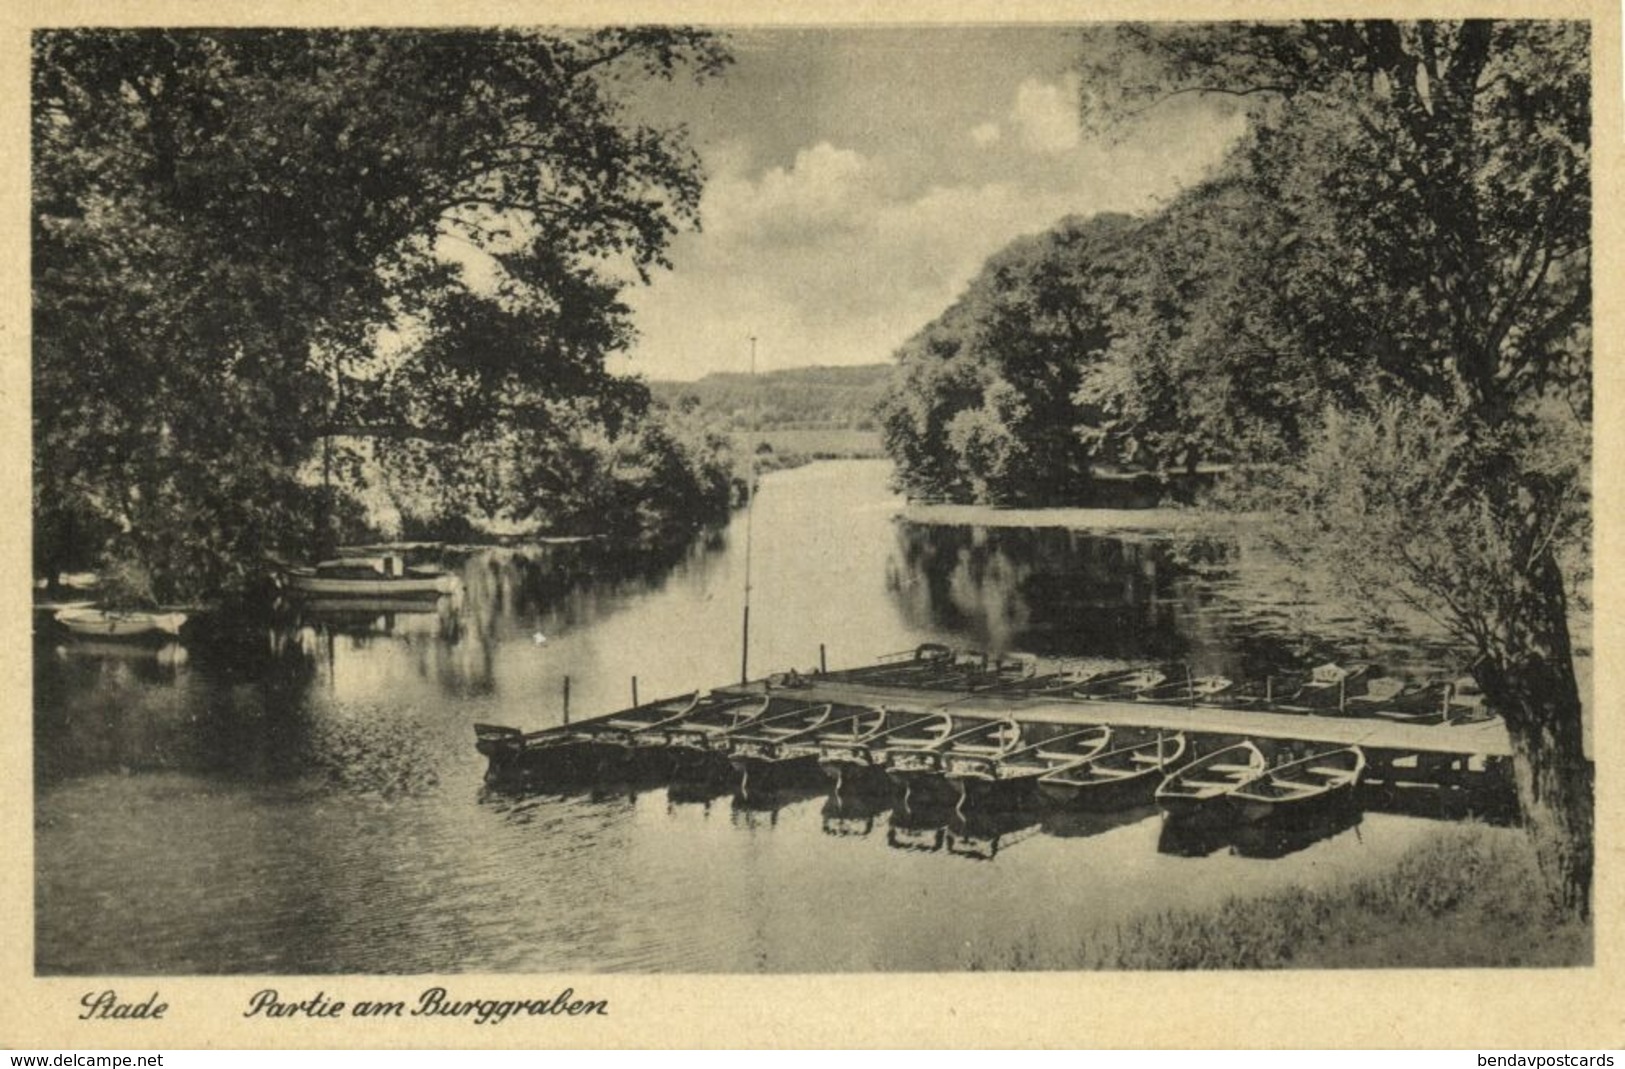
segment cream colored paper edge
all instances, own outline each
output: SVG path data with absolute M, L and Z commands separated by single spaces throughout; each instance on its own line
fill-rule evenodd
M 1484 1050 L 1617 1048 L 1625 1044 L 1625 992 L 1621 985 L 1621 792 L 1614 772 L 1622 728 L 1610 696 L 1622 683 L 1613 654 L 1620 589 L 1612 567 L 1620 557 L 1620 430 L 1607 415 L 1620 411 L 1622 315 L 1621 124 L 1620 7 L 1606 2 L 1142 3 L 831 3 L 579 2 L 521 3 L 89 3 L 9 3 L 0 14 L 4 184 L 0 228 L 9 269 L 0 310 L 0 429 L 7 452 L 0 617 L 9 623 L 0 668 L 8 726 L 0 737 L 5 802 L 0 822 L 0 1047 L 47 1052 L 98 1049 L 733 1047 L 1458 1048 Z M 1595 966 L 1568 970 L 1386 970 L 1331 972 L 740 975 L 458 975 L 443 977 L 35 978 L 33 969 L 32 724 L 29 621 L 28 64 L 30 29 L 66 25 L 282 25 L 576 24 L 670 20 L 721 25 L 1030 23 L 1114 20 L 1308 17 L 1518 16 L 1593 20 L 1597 450 L 1595 511 L 1597 557 L 1595 710 L 1598 803 Z M 568 985 L 581 997 L 609 1001 L 607 1018 L 515 1018 L 493 1027 L 457 1020 L 266 1022 L 241 1017 L 250 994 L 271 985 L 290 996 L 413 1000 L 435 982 L 464 998 L 549 998 Z M 171 1009 L 159 1022 L 80 1022 L 80 996 L 108 986 L 136 998 L 158 990 Z

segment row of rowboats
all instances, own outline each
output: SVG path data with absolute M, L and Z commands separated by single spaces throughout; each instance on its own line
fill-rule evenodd
M 977 694 L 1013 700 L 1113 701 L 1266 711 L 1327 716 L 1365 717 L 1418 725 L 1475 723 L 1493 718 L 1476 683 L 1470 676 L 1420 683 L 1383 673 L 1370 662 L 1328 663 L 1243 681 L 1216 674 L 1202 674 L 1183 664 L 1143 664 L 1120 668 L 1093 669 L 1076 666 L 1041 666 L 1037 659 L 1021 653 L 998 658 L 928 642 L 917 649 L 885 658 L 878 663 L 825 674 L 829 681 L 873 687 Z
M 1359 747 L 1323 747 L 1312 753 L 1283 752 L 1273 762 L 1255 742 L 1226 743 L 1201 754 L 1184 732 L 949 713 L 797 699 L 784 693 L 720 692 L 667 698 L 578 723 L 528 733 L 499 725 L 475 724 L 477 750 L 489 760 L 487 780 L 541 785 L 574 781 L 651 761 L 726 762 L 739 773 L 744 790 L 826 776 L 838 792 L 860 792 L 888 786 L 903 790 L 905 800 L 957 797 L 956 804 L 994 807 L 1033 804 L 1109 810 L 1155 801 L 1168 811 L 1187 815 L 1220 812 L 1255 821 L 1275 813 L 1304 811 L 1351 798 L 1366 763 Z

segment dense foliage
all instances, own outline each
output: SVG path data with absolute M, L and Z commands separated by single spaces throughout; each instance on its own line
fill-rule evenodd
M 1089 500 L 1091 473 L 1113 464 L 1175 469 L 1213 460 L 1244 461 L 1237 497 L 1276 516 L 1282 544 L 1337 577 L 1350 604 L 1379 610 L 1397 601 L 1430 614 L 1458 637 L 1512 737 L 1524 805 L 1547 877 L 1565 903 L 1584 910 L 1590 887 L 1592 803 L 1567 603 L 1589 532 L 1591 234 L 1589 32 L 1584 22 L 1339 22 L 1093 26 L 1082 35 L 1083 117 L 1101 132 L 1176 94 L 1218 95 L 1249 108 L 1250 130 L 1217 175 L 1145 220 L 1073 220 L 994 259 L 962 300 L 901 351 L 898 383 L 882 409 L 887 441 L 910 492 L 996 502 Z M 1055 292 L 1069 305 L 1057 318 L 1043 302 Z
M 728 58 L 706 33 L 632 27 L 561 35 L 522 31 L 47 31 L 35 35 L 33 64 L 34 504 L 38 569 L 121 564 L 146 573 L 158 597 L 203 597 L 244 582 L 268 553 L 293 554 L 332 541 L 341 504 L 316 489 L 325 482 L 353 491 L 361 471 L 432 469 L 441 485 L 461 487 L 494 451 L 541 468 L 548 453 L 603 438 L 657 464 L 686 463 L 688 452 L 652 444 L 646 389 L 607 376 L 603 357 L 627 345 L 632 333 L 620 289 L 661 264 L 670 237 L 696 220 L 701 174 L 681 135 L 634 122 L 617 94 L 646 80 L 715 74 Z M 558 487 L 518 479 L 499 486 L 510 498 L 489 509 L 551 518 L 544 496 Z
M 1105 216 L 1067 221 L 1048 234 L 1019 241 L 991 260 L 963 297 L 901 350 L 899 378 L 880 408 L 883 433 L 905 489 L 923 496 L 965 497 L 1002 503 L 1071 500 L 1086 492 L 1090 464 L 1100 450 L 1082 434 L 1084 418 L 1073 395 L 1107 362 L 1115 318 L 1125 299 L 1141 225 L 1125 216 Z

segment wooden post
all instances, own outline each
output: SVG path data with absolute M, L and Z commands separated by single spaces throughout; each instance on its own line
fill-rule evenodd
M 742 644 L 741 659 L 741 685 L 748 683 L 749 618 L 750 614 L 748 599 L 743 610 Z
M 827 674 L 826 651 L 825 644 L 820 643 L 819 650 L 819 658 L 820 674 Z
M 1339 713 L 1345 711 L 1346 699 L 1346 676 L 1339 679 Z
M 1196 703 L 1196 697 L 1194 689 L 1194 678 L 1192 670 L 1188 664 L 1185 667 L 1187 687 L 1187 691 L 1189 703 L 1194 707 Z
M 1266 705 L 1273 705 L 1273 692 L 1272 690 L 1273 678 L 1272 674 L 1266 674 Z
M 638 699 L 638 680 L 636 675 L 631 675 L 631 683 L 632 705 L 635 709 L 639 704 Z
M 563 678 L 562 688 L 563 694 L 563 721 L 567 726 L 570 716 L 569 710 L 570 706 L 570 677 L 566 674 Z

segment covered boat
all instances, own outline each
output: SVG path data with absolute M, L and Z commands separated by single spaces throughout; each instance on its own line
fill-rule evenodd
M 732 766 L 743 775 L 742 786 L 782 783 L 818 775 L 817 766 L 821 746 L 827 742 L 832 745 L 851 744 L 872 732 L 884 722 L 886 714 L 881 710 L 864 706 L 824 704 L 810 707 L 799 717 L 786 717 L 743 728 L 724 737 L 719 744 Z
M 488 759 L 487 780 L 518 779 L 533 781 L 575 780 L 596 773 L 606 761 L 623 759 L 637 734 L 675 719 L 694 708 L 703 700 L 696 692 L 664 699 L 573 724 L 565 724 L 528 733 L 510 727 L 476 722 L 476 750 Z
M 958 789 L 962 803 L 997 804 L 1014 804 L 1030 798 L 1042 777 L 1058 769 L 1074 766 L 1106 749 L 1112 737 L 1112 728 L 1102 725 L 1078 725 L 1031 722 L 1021 725 L 1022 736 L 1018 747 L 1001 755 L 978 752 L 974 748 L 951 745 L 943 753 L 944 776 Z
M 1094 699 L 1131 699 L 1140 693 L 1163 686 L 1168 680 L 1171 670 L 1170 666 L 1143 666 L 1127 669 L 1101 672 L 1085 680 L 1072 690 L 1072 697 Z

